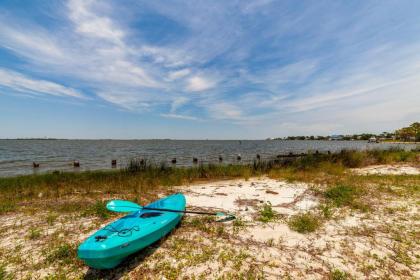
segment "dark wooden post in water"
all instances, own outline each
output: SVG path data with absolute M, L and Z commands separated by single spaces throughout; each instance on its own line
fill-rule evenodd
M 114 167 L 116 167 L 117 163 L 117 160 L 113 159 L 111 162 L 111 166 Z
M 33 164 L 33 168 L 39 168 L 40 164 L 35 162 L 33 162 L 32 166 Z
M 171 161 L 172 164 L 176 164 L 177 161 L 176 158 L 173 158 Z
M 196 164 L 198 163 L 198 159 L 195 157 L 193 157 L 193 163 Z
M 261 158 L 260 154 L 257 154 L 256 156 L 257 160 L 260 160 Z
M 80 167 L 80 165 L 79 161 L 74 161 L 73 164 L 74 167 Z
M 219 162 L 222 162 L 223 160 L 223 158 L 220 154 L 218 160 L 219 158 Z
M 239 153 L 237 156 L 237 160 L 240 161 L 241 159 L 241 155 Z

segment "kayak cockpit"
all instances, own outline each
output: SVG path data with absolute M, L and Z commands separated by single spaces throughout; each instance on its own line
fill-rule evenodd
M 183 215 L 182 213 L 164 212 L 143 209 L 125 216 L 111 223 L 99 230 L 84 241 L 78 248 L 78 256 L 88 265 L 93 268 L 104 269 L 112 268 L 119 264 L 124 258 L 146 247 L 160 239 L 171 231 L 179 222 Z M 183 211 L 185 208 L 185 197 L 179 193 L 163 198 L 148 205 L 147 207 L 158 207 Z

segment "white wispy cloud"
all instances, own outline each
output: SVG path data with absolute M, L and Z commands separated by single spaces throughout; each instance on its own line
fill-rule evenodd
M 169 72 L 168 77 L 169 80 L 171 81 L 179 79 L 189 75 L 191 72 L 191 70 L 187 68 L 179 70 Z
M 11 22 L 13 21 L 8 18 L 0 18 L 0 46 L 10 50 L 23 57 L 28 58 L 33 61 L 41 59 L 44 61 L 48 61 L 52 62 L 57 59 L 65 59 L 63 51 L 55 40 L 49 35 L 47 31 L 40 28 L 31 28 L 31 31 L 20 27 L 16 24 L 12 26 Z
M 187 97 L 179 96 L 181 97 L 177 97 L 172 101 L 171 106 L 170 112 L 173 113 L 174 113 L 178 110 L 177 109 L 186 104 L 187 104 L 190 99 L 186 98 Z
M 186 90 L 188 91 L 197 92 L 204 91 L 215 87 L 217 83 L 216 82 L 216 81 L 200 76 L 193 76 L 187 80 Z
M 14 91 L 29 94 L 37 94 L 56 96 L 66 97 L 81 98 L 86 98 L 81 92 L 75 89 L 61 85 L 57 83 L 44 80 L 40 79 L 35 79 L 14 71 L 9 70 L 0 68 L 0 87 L 4 87 Z
M 209 104 L 208 103 L 207 108 L 213 118 L 216 119 L 238 120 L 242 119 L 243 115 L 242 110 L 237 106 L 233 104 L 227 103 L 222 101 L 218 101 L 220 102 Z
M 119 45 L 123 44 L 122 40 L 125 34 L 121 29 L 117 27 L 113 21 L 109 18 L 105 16 L 99 16 L 92 11 L 91 6 L 95 4 L 95 1 L 89 0 L 72 0 L 68 2 L 70 14 L 69 16 L 76 26 L 76 31 L 82 34 L 90 37 L 103 39 L 108 40 L 113 43 Z
M 168 114 L 161 114 L 160 116 L 167 118 L 179 119 L 188 120 L 192 120 L 196 121 L 201 119 L 198 118 L 193 116 L 186 115 L 183 115 L 170 113 Z

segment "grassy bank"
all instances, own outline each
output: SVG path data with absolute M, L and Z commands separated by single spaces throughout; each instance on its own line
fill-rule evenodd
M 142 160 L 132 160 L 124 170 L 100 171 L 92 171 L 76 173 L 55 172 L 47 174 L 0 178 L 0 214 L 15 210 L 17 206 L 27 201 L 63 198 L 77 195 L 89 200 L 100 197 L 104 194 L 119 194 L 135 200 L 151 200 L 158 191 L 169 190 L 173 186 L 200 181 L 240 178 L 246 178 L 268 174 L 273 177 L 282 177 L 290 179 L 309 180 L 321 181 L 324 177 L 319 177 L 319 173 L 340 175 L 347 168 L 353 168 L 376 164 L 404 163 L 419 164 L 420 151 L 388 150 L 384 151 L 378 150 L 372 151 L 345 151 L 335 154 L 311 154 L 300 158 L 276 159 L 265 161 L 255 161 L 251 164 L 245 165 L 201 165 L 196 167 L 178 168 L 162 164 L 160 165 Z

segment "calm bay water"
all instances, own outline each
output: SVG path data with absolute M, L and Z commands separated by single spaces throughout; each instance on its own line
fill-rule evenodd
M 256 154 L 260 154 L 262 159 L 268 159 L 280 154 L 285 154 L 290 152 L 297 153 L 312 151 L 328 151 L 335 152 L 344 149 L 355 149 L 359 150 L 372 149 L 388 149 L 392 147 L 400 147 L 404 149 L 414 149 L 416 144 L 376 143 L 368 143 L 364 141 L 292 141 L 270 140 L 152 140 L 0 140 L 0 176 L 10 176 L 26 174 L 40 173 L 55 170 L 75 171 L 88 170 L 111 169 L 111 159 L 116 159 L 118 163 L 118 168 L 125 166 L 130 158 L 146 158 L 158 163 L 163 162 L 170 164 L 172 157 L 177 159 L 177 166 L 188 166 L 193 164 L 192 157 L 198 158 L 199 162 L 207 163 L 211 162 L 218 163 L 219 154 L 223 157 L 223 163 L 238 163 L 236 158 L 239 153 L 243 162 L 249 162 L 255 159 Z M 74 168 L 72 162 L 77 159 L 80 163 L 80 168 Z M 32 168 L 32 161 L 40 163 L 40 167 L 36 169 Z

